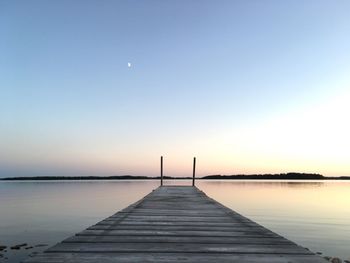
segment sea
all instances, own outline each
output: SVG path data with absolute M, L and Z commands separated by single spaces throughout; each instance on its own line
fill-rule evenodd
M 108 180 L 70 181 L 0 181 L 0 246 L 7 246 L 4 250 L 0 251 L 0 262 L 10 262 L 17 263 L 40 252 L 62 240 L 90 226 L 135 202 L 159 186 L 159 180 Z M 196 180 L 196 186 L 210 197 L 241 214 L 308 249 L 323 256 L 338 257 L 344 260 L 350 260 L 350 181 L 335 180 L 319 181 L 292 180 L 288 181 L 264 180 Z M 191 180 L 166 180 L 164 184 L 175 185 L 191 185 Z M 27 244 L 19 249 L 10 248 L 21 244 Z

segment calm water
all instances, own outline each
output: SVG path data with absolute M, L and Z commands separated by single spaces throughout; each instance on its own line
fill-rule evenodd
M 328 256 L 336 256 L 350 260 L 350 182 L 342 181 L 307 181 L 198 181 L 197 186 L 211 197 L 229 207 L 278 233 L 315 252 L 319 251 Z M 26 243 L 32 246 L 40 244 L 46 244 L 50 246 L 75 233 L 80 231 L 136 201 L 158 186 L 159 181 L 43 181 L 41 182 L 0 182 L 0 245 L 12 246 L 21 243 Z M 33 249 L 9 250 L 0 253 L 4 255 L 0 262 L 19 262 L 31 253 L 42 251 L 46 247 L 38 247 Z M 190 184 L 189 180 L 185 182 L 176 181 L 175 183 Z

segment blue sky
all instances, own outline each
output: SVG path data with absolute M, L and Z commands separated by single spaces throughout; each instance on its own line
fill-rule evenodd
M 349 97 L 350 71 L 350 3 L 346 1 L 164 1 L 1 1 L 0 6 L 0 176 L 31 175 L 101 175 L 119 174 L 157 175 L 159 158 L 162 153 L 167 159 L 167 173 L 171 175 L 187 175 L 190 171 L 191 157 L 197 155 L 199 174 L 222 173 L 252 173 L 297 171 L 318 172 L 328 175 L 350 175 L 347 132 L 349 128 L 346 118 L 350 110 L 344 98 Z M 277 133 L 280 128 L 290 127 Z

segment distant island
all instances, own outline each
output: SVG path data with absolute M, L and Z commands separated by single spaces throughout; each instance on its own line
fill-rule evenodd
M 233 175 L 210 175 L 202 177 L 196 178 L 198 180 L 263 180 L 350 180 L 350 176 L 330 177 L 326 177 L 320 174 L 308 173 L 297 173 L 291 172 L 293 173 L 267 174 L 253 174 L 247 175 L 243 174 Z M 20 181 L 43 180 L 160 180 L 160 176 L 154 177 L 140 176 L 124 175 L 119 176 L 47 176 L 17 177 L 13 177 L 1 178 L 0 180 L 5 181 Z M 178 177 L 164 176 L 163 179 L 174 180 L 192 179 L 192 177 Z
M 0 179 L 0 180 L 7 181 L 12 181 L 33 180 L 160 180 L 160 176 L 156 177 L 138 176 L 127 175 L 124 175 L 120 176 L 48 176 L 16 177 L 9 177 Z M 176 177 L 164 176 L 163 179 L 172 179 L 176 180 L 181 179 L 192 179 L 192 177 Z
M 243 174 L 235 175 L 213 175 L 205 176 L 200 179 L 204 179 L 208 180 L 212 179 L 229 180 L 243 180 L 241 179 L 248 180 L 349 180 L 350 176 L 330 177 L 326 177 L 320 174 L 308 173 L 300 173 L 290 172 L 292 173 L 270 174 L 255 174 L 247 175 Z

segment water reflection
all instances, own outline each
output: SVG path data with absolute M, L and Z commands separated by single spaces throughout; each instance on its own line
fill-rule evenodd
M 202 183 L 200 182 L 207 182 L 205 183 L 210 184 L 217 185 L 215 184 L 224 185 L 250 187 L 256 186 L 261 187 L 277 187 L 275 186 L 284 187 L 298 187 L 307 188 L 320 187 L 325 185 L 325 181 L 319 181 L 297 180 L 284 181 L 268 180 L 216 180 L 197 180 L 197 185 Z

